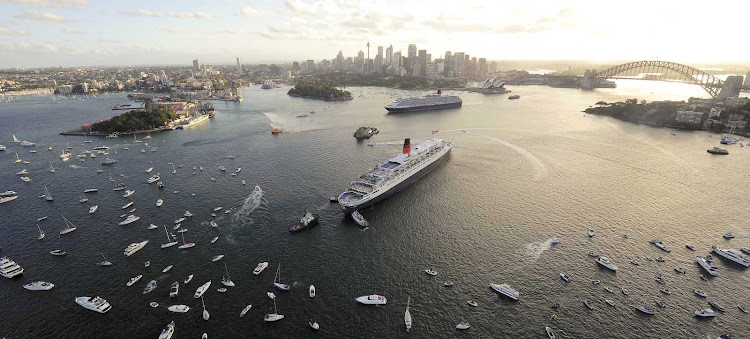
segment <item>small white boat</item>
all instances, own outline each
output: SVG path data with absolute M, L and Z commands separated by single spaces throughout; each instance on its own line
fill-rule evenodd
M 570 282 L 570 278 L 564 273 L 560 273 L 560 275 L 561 279 L 565 281 L 566 282 Z
M 95 213 L 97 210 L 99 206 L 97 205 L 93 205 L 95 206 L 91 206 L 88 213 L 91 214 Z
M 215 237 L 211 240 L 211 242 L 212 244 L 216 242 L 217 241 L 219 237 L 217 236 Z
M 44 291 L 52 289 L 54 286 L 54 284 L 50 282 L 40 281 L 35 281 L 30 283 L 23 285 L 23 289 L 24 288 L 31 291 Z
M 278 289 L 284 291 L 288 291 L 290 290 L 290 286 L 281 282 L 280 275 L 280 263 L 277 268 L 277 271 L 275 276 L 273 285 Z
M 206 291 L 210 286 L 211 284 L 211 280 L 210 280 L 204 284 L 197 289 L 194 295 L 194 298 L 200 298 Z
M 84 193 L 93 193 L 98 191 L 99 190 L 95 188 L 92 188 L 84 190 L 83 194 Z
M 545 326 L 545 330 L 547 334 L 549 339 L 554 339 L 556 338 L 554 333 L 551 328 L 547 326 L 546 328 Z
M 223 288 L 219 288 L 216 290 L 220 293 L 224 293 L 227 292 L 227 289 L 222 287 Z
M 626 288 L 622 287 L 621 290 L 621 292 L 625 295 L 629 295 L 629 291 Z
M 715 317 L 716 315 L 716 314 L 712 309 L 708 308 L 706 309 L 699 310 L 695 312 L 695 316 L 702 317 Z
M 444 287 L 451 287 L 453 286 L 453 282 L 449 281 L 445 281 L 447 282 L 444 282 Z
M 351 216 L 353 219 L 359 226 L 364 227 L 369 227 L 369 223 L 357 210 L 351 212 Z
M 173 305 L 168 307 L 168 310 L 172 312 L 179 313 L 185 313 L 189 311 L 190 309 L 190 307 L 186 305 Z
M 174 222 L 174 224 L 178 224 L 184 221 L 187 218 L 181 217 L 183 218 L 176 219 Z
M 173 320 L 172 322 L 165 327 L 162 331 L 159 337 L 159 339 L 171 339 L 172 336 L 174 332 L 175 326 L 175 324 Z
M 62 235 L 75 231 L 77 229 L 68 219 L 63 216 L 62 217 L 66 226 L 66 228 L 65 228 L 59 232 L 61 236 Z
M 473 307 L 477 307 L 478 305 L 479 304 L 475 301 L 471 300 L 466 302 L 468 303 L 468 304 Z
M 129 202 L 121 207 L 121 209 L 126 209 L 133 205 L 135 203 L 131 201 L 132 202 Z
M 223 255 L 217 255 L 211 258 L 212 262 L 216 262 L 220 260 L 225 256 Z
M 184 214 L 184 217 L 192 217 L 193 215 L 190 211 L 186 211 Z
M 588 235 L 589 237 L 593 237 L 594 235 L 594 231 L 593 229 L 589 229 L 588 231 Z
M 155 280 L 151 280 L 144 288 L 142 294 L 147 294 L 153 291 L 157 286 L 157 281 Z
M 221 210 L 223 208 L 220 206 L 215 208 L 214 207 L 213 211 L 216 212 Z
M 149 229 L 149 230 L 158 228 L 158 226 L 153 224 L 150 224 L 147 229 Z
M 470 327 L 470 326 L 469 322 L 464 322 L 466 321 L 462 322 L 457 325 L 456 324 L 456 329 L 463 330 L 469 329 Z
M 615 306 L 613 301 L 608 299 L 605 299 L 605 303 L 606 303 L 610 306 L 614 307 Z
M 170 295 L 169 293 L 170 298 L 173 298 L 177 296 L 179 292 L 179 282 L 176 281 L 172 283 L 170 290 Z
M 163 273 L 167 273 L 169 271 L 173 268 L 173 265 L 170 265 L 166 267 L 162 270 Z
M 437 271 L 436 271 L 429 269 L 424 269 L 425 273 L 431 276 L 436 276 L 438 274 Z
M 151 263 L 149 262 L 151 261 L 147 261 L 145 262 L 144 263 L 144 267 L 149 267 Z
M 309 287 L 309 296 L 310 298 L 314 298 L 316 295 L 316 291 L 315 286 L 311 284 Z
M 704 292 L 700 290 L 696 289 L 695 288 L 694 293 L 697 295 L 701 297 L 706 298 L 707 296 L 708 295 Z
M 100 297 L 90 297 L 87 296 L 83 297 L 76 297 L 75 299 L 76 303 L 85 308 L 99 313 L 105 313 L 111 309 L 112 307 L 106 300 Z
M 205 321 L 209 320 L 210 319 L 210 315 L 208 311 L 206 310 L 205 303 L 203 297 L 201 297 L 203 307 L 203 311 L 202 316 Z M 205 334 L 204 332 L 204 336 L 208 336 Z
M 132 196 L 135 192 L 135 190 L 126 190 L 126 193 L 122 196 L 125 198 Z
M 158 199 L 156 202 L 156 205 L 157 207 L 161 207 L 162 206 L 164 201 L 162 199 Z
M 730 232 L 728 232 L 723 235 L 723 237 L 726 239 L 732 239 L 736 237 Z
M 253 272 L 254 275 L 258 275 L 259 274 L 268 266 L 268 262 L 260 262 L 256 267 Z
M 275 299 L 276 296 L 275 295 L 273 292 L 267 292 L 267 296 L 271 299 Z
M 244 316 L 252 307 L 252 305 L 250 304 L 246 306 L 240 313 L 240 317 L 244 317 Z
M 388 302 L 387 301 L 386 297 L 384 296 L 374 294 L 372 295 L 367 295 L 356 298 L 356 301 L 362 304 L 371 305 L 384 305 Z
M 217 228 L 218 226 L 218 225 L 215 221 L 211 220 L 213 221 L 210 221 L 210 225 L 214 228 Z
M 234 287 L 235 285 L 235 284 L 231 279 L 229 275 L 228 270 L 226 263 L 225 264 L 225 275 L 222 279 L 222 284 L 228 287 Z
M 111 262 L 107 260 L 103 253 L 101 254 L 104 260 L 98 264 L 101 266 L 111 266 L 112 264 Z
M 187 284 L 193 279 L 194 275 L 192 274 L 191 274 L 184 280 L 184 284 Z
M 129 287 L 131 286 L 137 282 L 141 279 L 143 275 L 138 275 L 130 279 L 126 285 Z
M 313 321 L 309 322 L 308 321 L 308 325 L 314 330 L 319 330 L 320 327 L 318 323 L 316 322 L 311 322 Z

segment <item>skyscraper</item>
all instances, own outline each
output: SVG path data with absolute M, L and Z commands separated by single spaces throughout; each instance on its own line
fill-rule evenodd
M 195 59 L 194 59 L 192 63 L 193 63 L 193 68 L 197 70 L 200 70 L 200 66 L 199 59 L 197 58 Z
M 427 60 L 427 51 L 425 50 L 419 50 L 418 55 L 418 57 L 419 75 L 424 75 L 426 74 Z
M 343 70 L 344 66 L 344 59 L 342 51 L 339 51 L 336 58 L 335 64 L 335 68 L 341 70 Z
M 307 65 L 307 72 L 314 72 L 316 69 L 314 60 L 310 59 L 306 61 Z
M 385 62 L 386 66 L 390 66 L 392 65 L 393 51 L 393 46 L 391 45 L 386 49 Z
M 455 52 L 453 58 L 453 77 L 463 77 L 465 68 L 464 67 L 464 53 L 462 52 Z
M 391 66 L 395 68 L 398 68 L 402 66 L 401 63 L 401 53 L 400 51 L 398 52 L 393 53 L 391 61 Z
M 494 61 L 492 61 L 489 66 L 489 73 L 495 73 L 497 70 L 497 63 Z
M 236 57 L 237 69 L 238 73 L 242 74 L 242 65 L 239 57 Z
M 485 76 L 486 75 L 488 70 L 487 66 L 487 60 L 484 58 L 480 58 L 478 68 L 479 68 L 478 73 L 478 75 L 483 76 Z
M 378 46 L 377 49 L 377 54 L 375 60 L 378 60 L 379 57 L 380 61 L 380 63 L 379 65 L 376 61 L 376 66 L 378 67 L 382 65 L 383 57 L 383 46 Z
M 408 72 L 413 72 L 412 66 L 416 61 L 417 53 L 417 49 L 416 44 L 409 44 L 408 48 L 406 64 L 405 66 Z

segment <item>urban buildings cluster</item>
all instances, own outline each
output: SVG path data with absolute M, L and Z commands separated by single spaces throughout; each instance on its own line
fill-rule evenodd
M 362 74 L 374 74 L 384 76 L 403 76 L 424 77 L 429 79 L 452 78 L 461 78 L 482 80 L 489 74 L 497 72 L 497 63 L 493 61 L 489 63 L 485 58 L 472 57 L 468 53 L 447 51 L 444 55 L 436 58 L 425 49 L 418 49 L 416 44 L 409 44 L 405 54 L 401 50 L 395 51 L 393 45 L 387 47 L 377 46 L 374 57 L 370 56 L 370 43 L 367 42 L 367 51 L 360 50 L 356 56 L 345 57 L 343 51 L 339 51 L 335 58 L 322 60 L 316 63 L 313 59 L 302 62 L 293 61 L 289 74 L 294 75 L 331 72 L 336 71 L 354 72 Z

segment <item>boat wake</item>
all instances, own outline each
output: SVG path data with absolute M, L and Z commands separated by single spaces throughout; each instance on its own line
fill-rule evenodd
M 553 238 L 550 238 L 543 242 L 533 242 L 526 245 L 524 251 L 524 257 L 529 259 L 531 263 L 532 263 L 539 259 L 542 253 L 547 250 L 550 249 Z
M 75 165 L 76 164 L 73 164 L 69 165 L 70 168 L 77 169 L 85 168 L 86 167 Z
M 264 112 L 263 114 L 270 120 L 270 126 L 273 128 L 277 128 L 281 130 L 285 133 L 292 132 L 303 132 L 323 129 L 324 127 L 315 124 L 314 115 L 308 116 L 310 117 L 300 118 L 296 117 L 291 113 Z
M 261 191 L 256 193 L 252 193 L 245 198 L 242 202 L 238 208 L 236 208 L 236 212 L 232 213 L 231 218 L 232 224 L 242 224 L 252 220 L 250 218 L 250 214 L 255 211 L 263 204 L 265 200 L 263 191 Z
M 500 139 L 496 138 L 480 133 L 468 131 L 467 133 L 469 133 L 483 137 L 483 138 L 497 142 L 508 148 L 518 155 L 522 156 L 531 164 L 534 169 L 534 180 L 538 180 L 547 175 L 547 170 L 544 164 L 537 158 L 532 154 L 523 148 L 519 146 Z

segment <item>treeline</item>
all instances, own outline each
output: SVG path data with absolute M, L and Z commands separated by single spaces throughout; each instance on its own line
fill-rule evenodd
M 288 95 L 295 96 L 309 97 L 327 100 L 351 100 L 352 98 L 351 93 L 337 88 L 332 82 L 325 80 L 320 80 L 312 78 L 307 78 L 300 81 L 292 88 L 288 91 Z
M 112 133 L 116 132 L 121 133 L 152 130 L 163 126 L 177 118 L 175 112 L 165 107 L 159 107 L 157 108 L 149 108 L 145 110 L 133 110 L 118 116 L 112 117 L 111 119 L 94 123 L 92 127 L 92 131 L 108 133 Z

